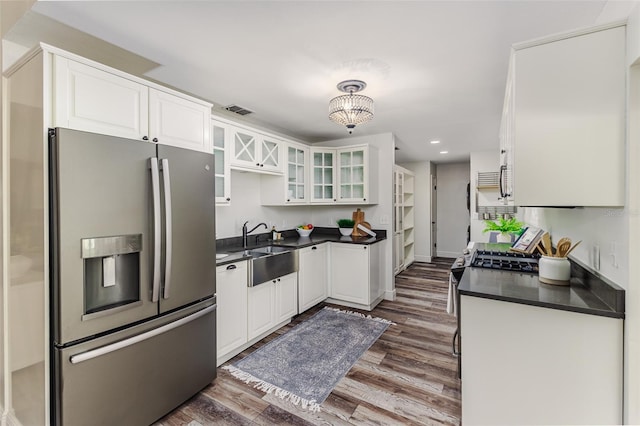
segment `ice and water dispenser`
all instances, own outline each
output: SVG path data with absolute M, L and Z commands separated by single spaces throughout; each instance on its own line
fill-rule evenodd
M 142 234 L 92 238 L 82 239 L 82 257 L 84 264 L 85 315 L 88 315 L 133 303 L 140 301 L 140 254 L 142 247 Z

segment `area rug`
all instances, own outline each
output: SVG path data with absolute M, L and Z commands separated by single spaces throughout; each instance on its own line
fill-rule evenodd
M 349 312 L 329 307 L 325 307 L 307 320 L 299 324 L 286 333 L 258 349 L 233 365 L 224 366 L 233 376 L 267 393 L 273 393 L 277 396 L 311 411 L 320 411 L 320 405 L 328 396 L 339 381 L 368 348 L 379 338 L 392 322 L 384 319 L 368 316 L 355 312 Z

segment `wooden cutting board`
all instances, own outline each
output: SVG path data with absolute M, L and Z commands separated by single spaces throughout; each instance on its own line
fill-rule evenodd
M 369 223 L 365 221 L 365 215 L 363 211 L 362 212 L 360 208 L 356 208 L 358 209 L 352 214 L 352 220 L 355 222 L 351 236 L 356 237 L 366 236 L 368 235 L 364 230 L 358 229 L 358 225 L 361 224 L 368 229 L 372 229 Z

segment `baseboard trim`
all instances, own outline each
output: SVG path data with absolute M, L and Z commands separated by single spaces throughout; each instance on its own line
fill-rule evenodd
M 441 251 L 443 252 L 438 252 L 437 255 L 439 257 L 443 257 L 456 258 L 460 256 L 461 255 L 461 251 L 459 252 L 455 252 Z
M 385 291 L 384 299 L 386 300 L 395 301 L 396 299 L 396 290 L 394 287 L 394 289 L 390 291 L 388 290 Z
M 425 262 L 429 263 L 432 261 L 432 257 L 430 256 L 416 255 L 415 257 L 415 261 L 418 262 Z

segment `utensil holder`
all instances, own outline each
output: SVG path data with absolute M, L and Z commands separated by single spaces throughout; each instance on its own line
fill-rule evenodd
M 570 285 L 570 280 L 571 268 L 569 260 L 565 257 L 552 257 L 543 255 L 539 260 L 538 266 L 539 268 L 539 281 L 547 284 L 558 285 Z

